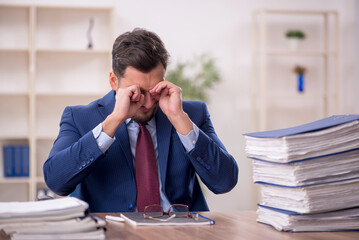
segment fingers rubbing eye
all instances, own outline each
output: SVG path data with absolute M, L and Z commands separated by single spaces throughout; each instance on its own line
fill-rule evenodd
M 153 100 L 154 98 L 156 102 L 158 102 L 160 98 L 160 95 L 153 95 Z

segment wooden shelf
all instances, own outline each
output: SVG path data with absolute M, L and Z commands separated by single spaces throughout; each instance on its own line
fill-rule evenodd
M 322 15 L 333 14 L 337 14 L 337 12 L 333 11 L 323 11 L 305 10 L 280 10 L 268 9 L 265 9 L 254 12 L 257 14 L 261 13 L 272 14 L 279 15 L 277 14 L 292 15 Z
M 25 54 L 29 53 L 30 50 L 26 48 L 0 48 L 0 54 L 3 53 L 27 53 Z
M 54 141 L 56 139 L 57 135 L 37 135 L 36 138 L 37 140 L 44 141 Z
M 313 57 L 317 56 L 319 57 L 334 56 L 335 53 L 333 52 L 315 51 L 294 51 L 282 50 L 283 51 L 276 50 L 272 50 L 270 51 L 262 52 L 259 54 L 263 54 L 271 56 L 308 56 Z
M 254 44 L 252 46 L 252 57 L 251 104 L 252 131 L 264 131 L 273 128 L 277 128 L 282 126 L 274 126 L 275 120 L 271 122 L 272 126 L 268 127 L 271 114 L 269 101 L 282 99 L 283 112 L 279 113 L 283 119 L 286 111 L 293 121 L 290 125 L 296 125 L 300 124 L 295 114 L 295 109 L 288 111 L 287 109 L 292 106 L 293 101 L 312 100 L 313 110 L 306 114 L 300 113 L 300 116 L 305 116 L 305 122 L 313 121 L 319 118 L 338 113 L 338 88 L 339 84 L 338 73 L 338 34 L 339 30 L 338 15 L 335 11 L 280 10 L 272 9 L 266 9 L 255 11 L 252 16 L 252 40 Z M 292 51 L 288 49 L 283 49 L 288 43 L 284 33 L 291 28 L 301 28 L 306 33 L 306 29 L 312 34 L 309 43 L 306 38 L 298 50 Z M 296 65 L 304 65 L 307 69 L 312 70 L 307 73 L 305 79 L 306 85 L 311 84 L 311 92 L 300 93 L 294 94 L 295 82 L 287 79 L 296 80 L 296 76 L 293 70 Z M 312 24 L 308 24 L 308 20 L 313 22 L 314 18 L 316 22 Z M 321 109 L 318 110 L 317 103 L 321 104 Z M 312 81 L 308 81 L 308 75 L 309 73 Z M 315 60 L 317 65 L 312 64 Z M 282 23 L 281 18 L 285 19 Z M 289 105 L 288 100 L 291 101 Z
M 30 182 L 30 178 L 28 177 L 13 177 L 9 178 L 1 177 L 0 180 L 0 184 L 6 184 L 10 183 L 11 184 L 28 183 Z
M 36 177 L 36 182 L 39 183 L 45 183 L 44 178 L 45 177 Z
M 112 11 L 114 10 L 113 6 L 100 6 L 102 5 L 94 6 L 69 6 L 59 5 L 55 6 L 37 6 L 37 9 L 42 10 L 57 10 L 61 11 L 66 10 L 84 10 L 101 11 Z
M 319 93 L 318 94 L 310 93 L 312 94 L 304 93 L 297 93 L 279 92 L 271 92 L 267 94 L 267 97 L 274 98 L 284 98 L 282 99 L 289 98 L 299 98 L 312 99 L 314 100 L 319 98 L 323 95 Z
M 36 95 L 36 97 L 53 98 L 64 98 L 68 97 L 81 98 L 92 98 L 90 97 L 98 98 L 103 96 L 108 92 L 97 92 L 99 93 L 93 92 L 37 92 Z
M 9 141 L 16 140 L 22 140 L 29 139 L 30 137 L 26 135 L 17 135 L 11 134 L 13 135 L 1 135 L 0 137 L 0 141 L 3 140 L 11 140 Z
M 65 107 L 70 105 L 87 104 L 107 93 L 109 88 L 107 79 L 109 71 L 111 71 L 111 53 L 114 36 L 114 8 L 110 6 L 36 6 L 32 5 L 18 6 L 6 6 L 0 4 L 0 19 L 6 18 L 6 23 L 0 20 L 0 33 L 3 37 L 0 43 L 0 83 L 0 111 L 7 113 L 0 115 L 0 153 L 3 153 L 2 147 L 8 144 L 28 144 L 30 152 L 30 177 L 8 178 L 0 177 L 0 182 L 3 186 L 0 200 L 13 201 L 35 200 L 38 186 L 45 186 L 44 180 L 42 176 L 42 164 L 46 159 L 57 136 L 61 115 Z M 95 22 L 91 35 L 93 49 L 86 49 L 89 40 L 86 34 L 92 17 Z M 3 170 L 3 154 L 0 154 L 0 170 Z M 6 184 L 15 184 L 19 184 L 6 191 Z M 19 194 L 18 198 L 13 197 Z
M 38 53 L 43 54 L 107 54 L 105 55 L 111 54 L 111 50 L 101 49 L 38 49 L 34 50 Z
M 26 97 L 30 94 L 27 92 L 0 92 L 0 96 L 3 97 Z

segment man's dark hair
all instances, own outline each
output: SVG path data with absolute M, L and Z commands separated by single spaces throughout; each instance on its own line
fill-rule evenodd
M 113 45 L 112 56 L 112 66 L 113 70 L 117 77 L 124 77 L 125 69 L 130 66 L 142 72 L 147 73 L 156 67 L 161 62 L 166 70 L 169 55 L 163 43 L 157 34 L 143 29 L 136 28 L 131 32 L 127 32 L 118 36 Z

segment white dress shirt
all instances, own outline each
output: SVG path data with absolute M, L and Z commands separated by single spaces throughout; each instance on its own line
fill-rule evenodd
M 161 204 L 164 210 L 167 210 L 171 204 L 165 194 L 165 192 L 162 186 L 158 161 L 158 152 L 156 130 L 156 122 L 154 117 L 147 123 L 146 127 L 150 133 L 153 141 L 156 157 L 157 168 L 158 172 L 160 196 L 161 200 Z M 116 139 L 112 138 L 102 131 L 102 123 L 101 123 L 93 129 L 93 134 L 100 149 L 104 154 Z M 137 138 L 139 127 L 138 123 L 129 118 L 125 122 L 127 127 L 129 138 L 132 156 L 134 167 L 135 165 L 135 153 Z M 194 147 L 197 141 L 199 133 L 198 127 L 193 123 L 193 130 L 187 135 L 183 135 L 177 132 L 178 135 L 183 145 L 187 152 L 191 151 Z

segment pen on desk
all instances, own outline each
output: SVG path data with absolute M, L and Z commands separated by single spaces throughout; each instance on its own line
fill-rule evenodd
M 210 221 L 211 226 L 212 225 L 215 224 L 215 220 L 209 218 L 202 215 L 198 213 L 192 212 L 189 213 L 196 215 L 209 221 Z
M 109 220 L 119 222 L 124 222 L 125 220 L 121 217 L 115 216 L 107 215 L 105 216 L 106 220 Z

